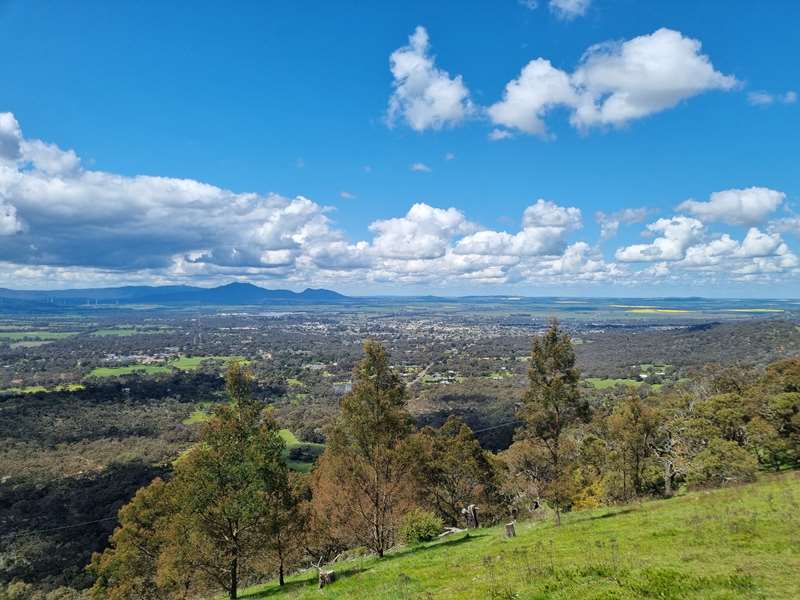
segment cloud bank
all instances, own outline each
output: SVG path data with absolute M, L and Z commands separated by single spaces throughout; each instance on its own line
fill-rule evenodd
M 373 221 L 366 239 L 352 239 L 336 225 L 333 209 L 304 196 L 289 198 L 276 194 L 239 193 L 196 180 L 154 176 L 127 176 L 86 168 L 75 152 L 41 140 L 27 139 L 13 114 L 0 112 L 0 285 L 11 287 L 56 287 L 137 283 L 213 283 L 241 279 L 292 287 L 329 285 L 333 287 L 416 286 L 438 289 L 478 289 L 484 286 L 518 285 L 536 289 L 554 285 L 639 285 L 675 281 L 760 281 L 771 283 L 796 279 L 800 272 L 799 260 L 781 234 L 799 231 L 793 217 L 768 221 L 786 201 L 783 192 L 760 187 L 715 191 L 706 202 L 688 200 L 678 205 L 678 214 L 653 221 L 644 227 L 646 242 L 619 246 L 606 256 L 597 244 L 648 218 L 649 209 L 633 208 L 595 215 L 600 233 L 589 232 L 580 209 L 549 198 L 533 199 L 519 217 L 518 225 L 506 231 L 484 226 L 458 208 L 416 203 L 395 217 Z M 712 228 L 722 225 L 747 226 L 746 233 L 721 232 Z

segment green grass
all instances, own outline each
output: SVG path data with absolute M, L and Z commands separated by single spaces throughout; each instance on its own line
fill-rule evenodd
M 210 401 L 204 401 L 197 404 L 195 410 L 193 410 L 187 418 L 181 422 L 185 425 L 193 425 L 203 423 L 209 421 L 213 415 L 213 410 L 216 404 Z
M 167 373 L 174 369 L 189 371 L 198 369 L 205 361 L 212 361 L 221 366 L 226 362 L 230 360 L 246 360 L 242 357 L 238 356 L 184 356 L 175 359 L 165 365 L 141 365 L 143 364 L 114 367 L 99 367 L 92 370 L 89 374 L 90 377 L 114 377 L 136 373 L 147 374 L 154 374 Z
M 304 385 L 303 382 L 298 379 L 294 378 L 287 378 L 287 384 L 291 387 L 299 387 Z
M 137 373 L 144 374 L 154 374 L 167 373 L 171 371 L 170 367 L 155 365 L 127 365 L 129 366 L 109 367 L 99 367 L 94 369 L 89 373 L 89 377 L 113 377 Z
M 287 429 L 281 429 L 279 432 L 280 437 L 283 439 L 287 447 L 296 445 L 300 444 L 300 442 L 293 432 Z
M 564 515 L 560 529 L 549 522 L 519 522 L 516 538 L 505 539 L 502 526 L 457 535 L 413 549 L 401 548 L 380 559 L 369 557 L 327 566 L 337 572 L 338 581 L 322 590 L 317 589 L 314 569 L 289 577 L 283 590 L 275 582 L 243 590 L 240 598 L 343 599 L 368 598 L 378 600 L 423 598 L 465 600 L 478 598 L 512 600 L 708 599 L 715 600 L 745 599 L 784 600 L 800 598 L 800 474 L 792 472 L 748 486 L 687 494 L 681 497 Z
M 182 356 L 171 362 L 170 365 L 180 370 L 197 370 L 206 361 L 217 363 L 221 366 L 222 364 L 232 360 L 237 360 L 247 362 L 242 356 Z
M 57 340 L 72 336 L 77 335 L 77 332 L 58 332 L 46 331 L 30 330 L 28 331 L 0 331 L 0 340 L 18 341 L 23 340 Z
M 321 453 L 324 448 L 324 444 L 319 444 L 300 441 L 293 432 L 287 429 L 282 429 L 278 431 L 286 446 L 284 455 L 285 461 L 289 469 L 299 472 L 308 473 L 312 468 L 314 463 L 294 460 L 290 460 L 288 456 L 291 449 L 299 447 L 304 447 L 312 451 L 316 451 Z
M 641 381 L 630 379 L 616 379 L 594 378 L 587 378 L 583 380 L 585 382 L 595 389 L 606 389 L 621 385 L 635 387 L 642 385 Z

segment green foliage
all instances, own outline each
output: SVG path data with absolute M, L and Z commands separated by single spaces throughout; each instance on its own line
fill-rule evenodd
M 710 442 L 708 447 L 697 454 L 692 461 L 687 479 L 690 485 L 699 486 L 718 486 L 745 483 L 754 481 L 756 476 L 757 462 L 753 455 L 732 441 L 718 438 L 714 438 Z
M 528 376 L 529 385 L 520 414 L 526 422 L 522 434 L 528 440 L 524 448 L 527 457 L 521 462 L 530 467 L 516 473 L 534 480 L 537 495 L 547 500 L 555 510 L 556 521 L 559 522 L 561 511 L 569 506 L 576 491 L 570 465 L 577 451 L 575 443 L 564 435 L 567 430 L 588 415 L 588 406 L 581 400 L 579 388 L 579 372 L 575 365 L 576 359 L 570 336 L 560 328 L 558 322 L 553 321 L 545 334 L 534 339 Z
M 141 492 L 120 513 L 121 526 L 113 536 L 111 547 L 93 561 L 93 570 L 97 577 L 93 593 L 99 598 L 179 598 L 187 592 L 197 595 L 209 587 L 216 586 L 226 589 L 230 598 L 237 598 L 239 579 L 253 572 L 264 557 L 278 548 L 279 569 L 282 574 L 287 554 L 287 541 L 284 534 L 291 521 L 295 500 L 289 488 L 287 471 L 283 459 L 284 444 L 273 421 L 251 397 L 252 377 L 247 369 L 233 362 L 225 375 L 230 403 L 218 406 L 214 417 L 204 425 L 200 443 L 176 463 L 175 476 L 167 483 L 157 481 Z
M 418 508 L 414 508 L 403 517 L 400 527 L 400 537 L 407 545 L 415 545 L 435 539 L 444 527 L 442 521 L 435 513 Z
M 457 417 L 450 416 L 440 429 L 425 427 L 416 437 L 419 459 L 417 473 L 417 481 L 424 504 L 434 510 L 448 525 L 457 526 L 462 519 L 460 512 L 463 507 L 473 503 L 480 507 L 482 517 L 492 522 L 501 500 L 498 489 L 498 475 L 486 453 L 482 448 L 469 427 Z
M 410 477 L 416 460 L 407 441 L 411 428 L 410 418 L 405 409 L 406 395 L 405 387 L 389 365 L 385 350 L 379 343 L 369 340 L 364 345 L 364 357 L 353 371 L 353 390 L 342 399 L 340 413 L 329 433 L 327 447 L 318 467 L 314 484 L 314 502 L 316 515 L 327 522 L 328 535 L 346 545 L 364 545 L 380 556 L 393 545 L 395 532 L 404 507 L 411 502 L 416 492 Z

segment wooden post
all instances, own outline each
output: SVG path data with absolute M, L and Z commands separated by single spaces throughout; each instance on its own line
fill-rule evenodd
M 319 588 L 321 589 L 327 585 L 331 584 L 336 580 L 335 572 L 331 571 L 325 571 L 319 570 Z
M 506 535 L 509 538 L 516 537 L 515 526 L 514 522 L 510 522 L 505 525 L 505 529 Z

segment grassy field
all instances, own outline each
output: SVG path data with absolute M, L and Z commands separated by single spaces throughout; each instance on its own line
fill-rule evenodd
M 165 365 L 144 365 L 140 364 L 115 367 L 99 367 L 92 370 L 89 374 L 90 377 L 111 377 L 127 375 L 134 373 L 152 374 L 167 373 L 174 369 L 190 371 L 198 369 L 205 361 L 212 361 L 216 363 L 221 367 L 229 360 L 245 360 L 241 356 L 184 356 L 173 360 Z
M 289 451 L 298 447 L 304 447 L 314 453 L 321 453 L 324 449 L 324 445 L 300 441 L 293 432 L 287 429 L 282 429 L 278 432 L 286 445 L 286 464 L 292 470 L 306 473 L 310 471 L 314 463 L 302 461 L 290 460 L 288 456 Z
M 109 367 L 98 367 L 94 369 L 89 373 L 89 377 L 112 377 L 132 374 L 135 373 L 150 374 L 167 373 L 171 370 L 169 367 L 157 365 L 127 365 L 129 366 Z
M 795 472 L 770 477 L 752 485 L 683 495 L 672 499 L 566 514 L 560 529 L 549 522 L 518 522 L 516 538 L 506 539 L 502 527 L 483 529 L 418 547 L 397 549 L 382 560 L 370 557 L 328 566 L 340 577 L 333 585 L 318 591 L 315 570 L 291 576 L 283 589 L 274 583 L 249 588 L 239 597 L 253 600 L 267 598 L 316 599 L 321 598 L 350 599 L 365 598 L 387 600 L 420 598 L 513 600 L 710 599 L 716 600 L 741 599 L 786 600 L 800 598 L 800 474 Z
M 615 379 L 593 378 L 585 378 L 583 381 L 595 389 L 606 389 L 621 385 L 635 387 L 641 386 L 643 382 L 631 379 Z

